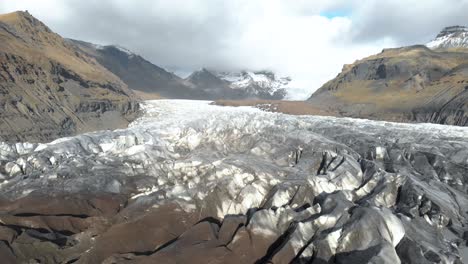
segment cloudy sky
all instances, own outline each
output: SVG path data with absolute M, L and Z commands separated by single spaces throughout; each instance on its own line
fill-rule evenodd
M 468 0 L 254 0 L 39 0 L 1 0 L 0 13 L 18 10 L 27 10 L 63 36 L 103 44 L 118 44 L 134 51 L 157 65 L 182 74 L 204 67 L 222 70 L 248 69 L 253 70 L 268 69 L 293 78 L 295 87 L 301 89 L 295 94 L 296 98 L 304 97 L 338 74 L 344 63 L 351 63 L 357 59 L 379 52 L 384 48 L 429 42 L 445 25 L 468 25 Z

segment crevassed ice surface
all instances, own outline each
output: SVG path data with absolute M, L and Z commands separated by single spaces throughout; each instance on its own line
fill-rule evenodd
M 466 250 L 468 198 L 467 193 L 468 161 L 468 128 L 425 124 L 403 124 L 344 118 L 309 116 L 293 116 L 266 112 L 246 107 L 218 107 L 203 101 L 171 100 L 146 101 L 142 105 L 143 115 L 126 129 L 111 131 L 102 131 L 61 139 L 45 144 L 18 143 L 12 144 L 0 143 L 0 189 L 3 196 L 10 199 L 20 198 L 32 192 L 107 192 L 127 194 L 134 203 L 152 203 L 156 206 L 170 201 L 178 203 L 183 210 L 223 218 L 229 215 L 247 214 L 249 232 L 267 237 L 281 238 L 281 246 L 267 257 L 271 259 L 285 257 L 282 249 L 289 248 L 295 253 L 294 261 L 305 262 L 312 260 L 387 263 L 417 263 L 456 263 L 464 260 L 463 255 Z

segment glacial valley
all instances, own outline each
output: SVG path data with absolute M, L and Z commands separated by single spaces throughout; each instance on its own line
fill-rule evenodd
M 100 131 L 59 139 L 49 143 L 0 143 L 0 255 L 6 260 L 25 262 L 32 260 L 50 263 L 253 263 L 464 263 L 468 257 L 466 245 L 468 237 L 468 127 L 445 126 L 432 124 L 406 124 L 358 119 L 315 116 L 295 116 L 266 112 L 251 107 L 224 107 L 212 105 L 207 101 L 173 100 L 158 100 L 141 103 L 142 115 L 126 129 Z

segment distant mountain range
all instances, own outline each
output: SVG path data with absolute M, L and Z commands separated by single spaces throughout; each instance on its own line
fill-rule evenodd
M 185 79 L 186 83 L 195 89 L 200 90 L 217 98 L 218 99 L 274 99 L 281 100 L 288 94 L 285 88 L 291 80 L 287 77 L 279 78 L 272 72 L 268 71 L 262 71 L 254 72 L 250 71 L 232 72 L 219 72 L 206 69 L 202 69 L 195 72 Z
M 166 98 L 201 99 L 209 100 L 224 99 L 283 99 L 287 93 L 285 88 L 291 80 L 287 77 L 277 78 L 273 72 L 265 71 L 218 72 L 214 70 L 203 69 L 193 72 L 190 76 L 185 79 L 167 71 L 161 67 L 155 65 L 144 58 L 125 48 L 114 45 L 102 46 L 82 41 L 69 39 L 68 42 L 75 46 L 81 51 L 94 58 L 105 67 L 123 80 L 131 89 L 142 92 L 146 94 L 157 94 Z

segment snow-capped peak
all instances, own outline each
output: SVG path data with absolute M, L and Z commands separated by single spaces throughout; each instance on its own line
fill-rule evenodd
M 271 94 L 272 94 L 279 90 L 279 89 L 286 88 L 291 80 L 289 77 L 277 77 L 273 72 L 269 71 L 242 71 L 238 72 L 215 72 L 215 75 L 219 78 L 224 80 L 230 83 L 233 89 L 245 89 L 249 87 L 255 86 Z
M 111 48 L 116 49 L 126 54 L 127 56 L 132 57 L 136 55 L 136 54 L 128 49 L 118 45 L 106 45 L 92 44 L 93 47 L 98 50 L 102 50 Z
M 114 47 L 123 52 L 127 54 L 128 55 L 135 55 L 134 53 L 127 49 L 121 46 L 115 45 L 114 46 Z
M 460 26 L 450 26 L 452 27 L 447 27 L 442 30 L 437 36 L 434 40 L 426 44 L 426 46 L 433 49 L 442 48 L 451 48 L 468 47 L 468 27 Z
M 91 43 L 88 44 L 93 47 L 93 48 L 97 50 L 101 50 L 105 48 L 105 46 L 103 45 Z

